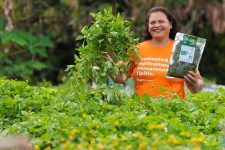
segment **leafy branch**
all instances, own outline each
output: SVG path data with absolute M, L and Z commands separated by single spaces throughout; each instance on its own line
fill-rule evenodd
M 119 71 L 120 71 L 126 74 L 128 70 L 130 58 L 129 54 L 135 50 L 138 40 L 134 35 L 131 30 L 131 22 L 124 20 L 119 13 L 115 16 L 112 13 L 112 9 L 104 9 L 104 12 L 93 13 L 89 14 L 95 19 L 90 26 L 85 26 L 81 31 L 81 35 L 77 36 L 76 40 L 83 40 L 83 44 L 77 49 L 79 52 L 79 56 L 75 55 L 75 62 L 74 69 L 77 73 L 76 74 L 78 78 L 84 78 L 92 81 L 98 84 L 105 84 L 108 78 L 108 75 L 115 76 L 117 75 Z M 119 66 L 116 62 L 122 60 L 129 63 L 123 66 Z

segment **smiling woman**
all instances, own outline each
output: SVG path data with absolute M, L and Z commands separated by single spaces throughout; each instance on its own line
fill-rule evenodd
M 178 95 L 179 97 L 183 99 L 185 98 L 184 83 L 186 83 L 188 87 L 191 92 L 195 93 L 202 90 L 204 84 L 199 72 L 190 71 L 185 75 L 184 79 L 176 78 L 170 78 L 166 76 L 166 72 L 167 72 L 172 51 L 176 34 L 179 30 L 176 20 L 170 12 L 166 8 L 162 7 L 155 7 L 150 9 L 147 15 L 146 22 L 146 34 L 145 41 L 138 44 L 138 50 L 137 52 L 141 59 L 137 59 L 131 55 L 132 61 L 130 65 L 130 71 L 128 77 L 133 77 L 134 81 L 134 89 L 137 95 L 141 96 L 146 94 L 152 97 L 163 96 L 167 98 L 172 98 L 174 94 Z
M 134 77 L 135 89 L 136 93 L 139 95 L 147 94 L 154 97 L 157 96 L 163 96 L 167 98 L 172 98 L 173 94 L 177 94 L 181 98 L 185 98 L 184 85 L 184 80 L 191 92 L 195 93 L 201 90 L 204 84 L 202 79 L 199 73 L 197 74 L 192 71 L 186 75 L 184 79 L 170 78 L 166 77 L 166 72 L 168 68 L 169 61 L 165 61 L 151 62 L 152 59 L 145 59 L 148 58 L 162 58 L 159 60 L 169 60 L 172 53 L 172 48 L 174 43 L 174 39 L 176 34 L 179 30 L 179 26 L 177 24 L 176 20 L 170 12 L 166 8 L 162 7 L 155 7 L 150 9 L 147 15 L 146 24 L 146 40 L 138 45 L 138 54 L 143 58 L 137 61 L 137 60 L 133 58 L 133 64 L 130 70 L 131 75 Z M 142 64 L 147 64 L 149 65 L 142 66 Z M 143 74 L 139 72 L 148 72 Z

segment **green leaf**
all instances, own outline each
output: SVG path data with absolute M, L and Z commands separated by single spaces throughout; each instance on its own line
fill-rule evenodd
M 139 49 L 135 48 L 134 47 L 133 53 L 136 58 L 141 59 L 141 57 L 138 53 L 137 50 Z
M 29 45 L 29 50 L 32 55 L 38 55 L 43 57 L 47 57 L 48 55 L 46 49 L 42 47 L 38 47 L 31 45 L 30 47 Z
M 78 35 L 76 38 L 76 40 L 81 40 L 85 38 L 81 35 Z
M 32 60 L 28 62 L 29 66 L 35 69 L 40 70 L 46 68 L 46 65 L 43 63 L 39 61 L 36 61 Z
M 43 141 L 48 141 L 52 138 L 51 137 L 49 134 L 46 133 L 44 134 L 39 138 Z

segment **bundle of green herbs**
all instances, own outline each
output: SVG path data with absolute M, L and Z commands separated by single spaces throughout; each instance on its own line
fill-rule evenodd
M 172 55 L 171 55 L 169 67 L 167 72 L 167 76 L 169 77 L 184 78 L 185 75 L 190 71 L 196 72 L 198 69 L 199 64 L 201 59 L 206 42 L 206 39 L 197 37 L 195 36 L 182 33 L 178 32 L 176 35 L 173 48 L 172 51 Z
M 105 84 L 109 78 L 108 74 L 112 77 L 118 75 L 118 72 L 123 72 L 125 75 L 129 68 L 130 54 L 132 52 L 136 53 L 136 49 L 137 50 L 136 46 L 138 42 L 138 38 L 135 38 L 133 33 L 131 30 L 131 22 L 124 20 L 122 16 L 119 13 L 115 16 L 113 15 L 111 7 L 110 9 L 104 9 L 104 11 L 96 13 L 92 13 L 90 14 L 94 19 L 90 25 L 83 28 L 80 35 L 77 38 L 77 40 L 83 40 L 83 44 L 78 48 L 79 55 L 75 55 L 75 65 L 68 66 L 67 70 L 72 70 L 73 74 L 77 77 L 81 79 L 89 80 L 97 84 Z M 121 66 L 121 62 L 123 63 Z

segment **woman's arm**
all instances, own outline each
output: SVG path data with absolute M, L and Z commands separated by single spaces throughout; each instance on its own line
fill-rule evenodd
M 189 72 L 185 77 L 184 75 L 184 79 L 188 88 L 192 93 L 196 93 L 202 90 L 205 85 L 204 86 L 204 82 L 200 74 L 199 75 L 199 71 L 198 73 L 194 73 L 193 71 L 189 71 Z

